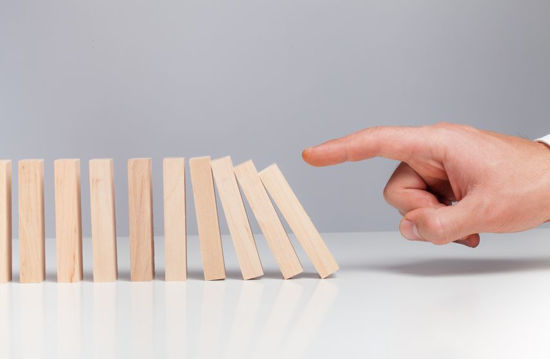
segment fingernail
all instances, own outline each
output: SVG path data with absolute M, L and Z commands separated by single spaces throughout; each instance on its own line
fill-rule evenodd
M 468 240 L 462 239 L 464 240 L 457 240 L 453 242 L 459 244 L 466 246 L 470 248 L 474 248 L 474 247 Z
M 414 223 L 408 220 L 403 220 L 401 224 L 401 232 L 403 236 L 407 239 L 412 240 L 419 241 L 423 240 L 420 236 L 416 227 Z

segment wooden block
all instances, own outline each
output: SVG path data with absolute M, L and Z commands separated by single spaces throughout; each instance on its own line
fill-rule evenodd
M 241 270 L 244 279 L 250 279 L 262 276 L 263 272 L 261 262 L 256 247 L 242 199 L 234 174 L 232 162 L 229 156 L 212 161 L 212 169 L 213 175 L 222 205 Z
M 152 161 L 148 158 L 136 158 L 128 160 L 129 214 L 130 253 L 131 277 L 131 281 L 151 281 L 154 277 L 154 249 L 152 199 Z
M 76 159 L 62 159 L 54 161 L 55 192 L 55 206 L 57 249 L 57 282 L 74 282 L 82 280 L 82 251 L 81 206 L 80 169 L 80 160 Z
M 190 159 L 189 163 L 197 222 L 203 267 L 204 275 L 205 280 L 216 280 L 225 278 L 225 272 L 223 252 L 220 233 L 216 201 L 213 182 L 210 157 L 199 157 Z
M 314 266 L 321 278 L 325 278 L 335 272 L 339 269 L 338 265 L 309 217 L 302 206 L 277 165 L 273 164 L 260 172 L 260 177 L 265 187 L 284 217 L 308 256 L 312 261 Z
M 303 269 L 293 247 L 281 222 L 262 183 L 257 171 L 252 161 L 247 161 L 235 167 L 234 171 L 237 179 L 255 217 L 274 256 L 284 278 L 288 279 L 302 272 Z
M 12 204 L 11 181 L 11 167 L 12 165 L 10 160 L 0 160 L 0 282 L 7 282 L 12 280 Z
M 116 281 L 118 276 L 117 263 L 116 222 L 114 184 L 113 159 L 93 159 L 89 161 L 89 171 L 90 193 L 91 217 L 92 246 L 93 258 L 93 278 L 95 282 L 107 282 Z
M 18 162 L 18 184 L 19 194 L 18 198 L 19 210 L 19 230 L 20 252 L 20 282 L 25 283 L 42 282 L 45 278 L 45 243 L 44 220 L 44 164 L 42 159 L 36 160 L 22 160 Z
M 185 162 L 184 158 L 165 158 L 163 161 L 163 186 L 164 208 L 164 230 L 165 252 L 165 280 L 170 281 L 179 281 L 187 279 L 187 252 L 186 229 L 186 213 L 185 190 Z

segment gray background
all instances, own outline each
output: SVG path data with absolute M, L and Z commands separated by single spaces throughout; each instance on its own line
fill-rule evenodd
M 231 155 L 235 163 L 252 158 L 260 168 L 277 161 L 321 231 L 394 230 L 400 216 L 382 200 L 381 190 L 396 164 L 382 159 L 324 169 L 310 168 L 300 160 L 303 147 L 372 125 L 418 125 L 446 121 L 471 124 L 479 127 L 532 138 L 550 133 L 550 1 L 441 1 L 347 1 L 292 0 L 274 1 L 242 0 L 220 1 L 158 0 L 152 1 L 120 0 L 73 1 L 65 0 L 0 0 L 0 158 L 44 158 L 46 162 L 46 226 L 48 235 L 54 235 L 52 163 L 55 158 L 82 158 L 83 229 L 89 234 L 88 158 L 114 157 L 117 195 L 118 233 L 127 234 L 126 160 L 131 157 L 152 156 L 154 163 L 155 232 L 162 234 L 161 161 L 164 156 Z M 189 199 L 189 232 L 196 232 L 193 204 Z

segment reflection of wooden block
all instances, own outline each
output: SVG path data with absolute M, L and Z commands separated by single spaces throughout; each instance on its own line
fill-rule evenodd
M 131 281 L 149 281 L 154 279 L 154 258 L 152 192 L 152 163 L 151 159 L 145 158 L 137 158 L 128 160 L 128 179 L 129 201 L 129 221 L 131 276 Z
M 210 157 L 199 157 L 195 158 L 191 158 L 189 162 L 192 185 L 198 230 L 204 274 L 205 280 L 225 279 L 225 274 L 224 259 L 219 226 L 217 209 L 212 174 Z
M 80 178 L 80 160 L 76 159 L 62 159 L 55 161 L 54 166 L 55 188 L 55 209 L 57 244 L 57 278 L 58 282 L 73 282 L 82 280 L 82 247 L 81 224 L 81 201 Z
M 165 252 L 165 280 L 172 281 L 187 280 L 186 223 L 185 188 L 185 162 L 184 158 L 165 158 L 163 162 L 163 184 L 164 206 L 164 230 Z
M 12 280 L 12 210 L 11 177 L 11 167 L 12 165 L 10 160 L 0 160 L 0 282 L 7 282 Z
M 114 186 L 113 159 L 94 159 L 89 161 L 90 202 L 91 206 L 91 224 L 92 240 L 93 262 L 93 277 L 95 282 L 103 282 L 116 281 L 117 277 L 117 258 L 116 225 Z
M 20 282 L 25 283 L 42 282 L 45 278 L 45 248 L 44 225 L 44 167 L 43 160 L 22 160 L 18 162 L 19 216 L 20 265 Z
M 244 280 L 258 277 L 263 275 L 263 270 L 250 227 L 248 219 L 233 170 L 233 165 L 229 156 L 212 161 L 212 170 L 228 226 L 240 266 Z
M 314 266 L 321 278 L 325 278 L 338 270 L 338 265 L 309 217 L 302 206 L 277 165 L 273 164 L 260 172 L 261 179 L 265 187 L 271 196 L 307 254 L 312 261 Z
M 283 226 L 269 198 L 252 161 L 247 161 L 235 167 L 235 175 L 260 227 L 285 279 L 290 278 L 302 272 L 303 269 Z

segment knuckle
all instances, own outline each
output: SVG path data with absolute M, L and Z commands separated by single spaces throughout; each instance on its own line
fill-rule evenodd
M 455 126 L 454 124 L 448 122 L 442 121 L 440 121 L 433 125 L 434 128 L 449 128 Z
M 378 132 L 384 129 L 386 127 L 379 125 L 375 126 L 373 126 L 369 128 L 370 131 L 374 133 Z
M 466 132 L 478 132 L 480 131 L 476 128 L 470 125 L 464 124 L 458 124 L 446 122 L 439 122 L 435 124 L 432 127 L 439 130 L 449 130 L 459 132 L 459 131 Z
M 493 205 L 482 208 L 480 212 L 483 219 L 484 227 L 497 232 L 505 229 L 507 225 L 511 223 L 511 221 L 517 214 L 514 206 L 507 205 L 503 203 L 494 203 Z
M 387 203 L 388 203 L 391 205 L 395 204 L 395 189 L 391 182 L 388 182 L 383 190 L 383 197 Z
M 384 130 L 385 127 L 383 126 L 377 125 L 379 126 L 374 126 L 366 128 L 365 129 L 361 131 L 361 134 L 369 135 L 370 136 L 374 136 Z

